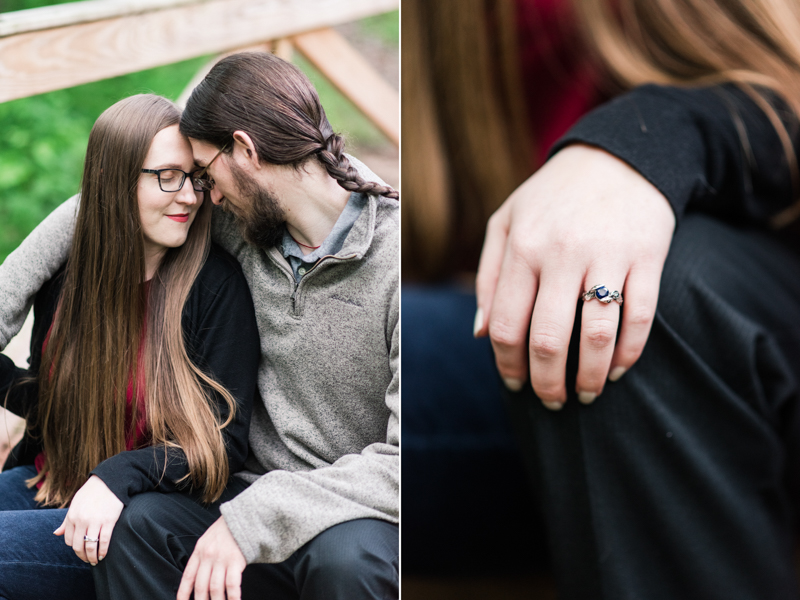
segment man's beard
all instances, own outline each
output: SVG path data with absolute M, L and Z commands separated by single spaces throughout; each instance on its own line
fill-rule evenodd
M 275 195 L 270 191 L 262 187 L 240 167 L 235 162 L 230 161 L 230 170 L 236 184 L 239 197 L 247 208 L 243 209 L 233 206 L 231 202 L 226 200 L 222 207 L 234 215 L 244 238 L 248 243 L 262 249 L 268 249 L 277 245 L 281 242 L 284 229 L 285 215 Z

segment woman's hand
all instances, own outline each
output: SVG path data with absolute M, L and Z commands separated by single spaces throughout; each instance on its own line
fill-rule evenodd
M 478 308 L 475 324 L 475 336 L 490 335 L 501 376 L 509 389 L 519 390 L 529 375 L 535 393 L 549 409 L 560 409 L 567 398 L 565 379 L 567 351 L 574 322 L 576 304 L 581 294 L 599 283 L 623 295 L 620 338 L 614 347 L 621 313 L 617 303 L 603 304 L 594 299 L 583 303 L 576 391 L 582 403 L 591 403 L 602 391 L 607 377 L 615 381 L 638 360 L 649 334 L 656 308 L 661 275 L 675 226 L 675 216 L 666 198 L 634 169 L 605 151 L 583 145 L 572 145 L 560 151 L 508 198 L 489 221 L 476 284 Z
M 64 521 L 55 531 L 54 535 L 64 535 L 65 543 L 73 548 L 78 557 L 94 566 L 106 556 L 113 529 L 122 511 L 124 505 L 99 477 L 92 475 L 74 496 Z M 84 541 L 84 536 L 95 539 L 99 538 L 99 542 Z

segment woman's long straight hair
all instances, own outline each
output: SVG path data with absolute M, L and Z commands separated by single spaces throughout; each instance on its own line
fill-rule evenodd
M 137 445 L 148 444 L 182 448 L 188 460 L 190 486 L 201 491 L 205 502 L 219 498 L 230 475 L 221 429 L 231 421 L 236 405 L 232 395 L 192 363 L 185 348 L 181 323 L 184 305 L 209 249 L 210 201 L 199 209 L 184 246 L 169 249 L 149 285 L 145 285 L 145 251 L 137 195 L 140 172 L 155 134 L 167 127 L 178 124 L 181 112 L 172 102 L 155 95 L 137 95 L 116 103 L 99 117 L 90 134 L 81 187 L 81 198 L 74 238 L 65 273 L 63 289 L 44 353 L 39 375 L 39 406 L 35 425 L 42 434 L 45 456 L 44 467 L 28 484 L 43 483 L 35 498 L 48 506 L 66 506 L 98 463 L 126 450 L 126 437 L 134 436 L 142 407 L 145 411 L 150 440 L 137 440 Z M 227 401 L 230 416 L 223 424 L 210 395 L 215 391 Z M 128 389 L 135 399 L 144 397 L 144 408 L 133 402 L 133 419 L 125 426 Z
M 772 100 L 763 90 L 776 94 L 792 111 L 795 125 L 800 114 L 800 4 L 793 0 L 573 0 L 573 5 L 581 19 L 586 36 L 616 80 L 624 89 L 647 83 L 671 85 L 704 85 L 732 81 L 750 95 L 771 121 L 781 141 L 793 179 L 795 195 L 800 195 L 800 172 L 791 137 Z M 796 219 L 800 212 L 800 203 L 774 217 L 773 226 L 782 226 Z
M 474 268 L 477 263 L 487 220 L 511 192 L 530 175 L 534 153 L 523 97 L 516 30 L 516 2 L 509 0 L 464 0 L 456 1 L 403 0 L 402 137 L 403 184 L 406 204 L 402 212 L 402 271 L 404 279 L 430 280 L 453 275 L 453 269 Z

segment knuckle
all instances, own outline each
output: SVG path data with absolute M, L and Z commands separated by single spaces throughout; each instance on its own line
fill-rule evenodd
M 652 321 L 654 316 L 653 312 L 648 308 L 644 306 L 636 306 L 626 309 L 624 317 L 627 325 L 638 327 L 648 327 Z
M 489 330 L 489 336 L 496 350 L 506 350 L 520 347 L 524 344 L 525 338 L 525 331 L 503 319 L 496 318 L 490 321 Z
M 604 349 L 614 342 L 616 337 L 616 323 L 608 320 L 594 320 L 584 325 L 584 337 L 589 347 L 593 349 Z
M 530 351 L 532 358 L 546 360 L 550 360 L 559 357 L 563 352 L 566 345 L 565 341 L 551 328 L 537 328 L 531 333 L 530 344 Z
M 513 233 L 509 236 L 508 245 L 510 251 L 513 255 L 521 257 L 527 257 L 534 253 L 534 245 L 532 242 L 531 237 L 526 235 L 524 236 Z
M 224 586 L 217 582 L 211 582 L 209 586 L 209 591 L 213 594 L 218 594 L 225 590 Z

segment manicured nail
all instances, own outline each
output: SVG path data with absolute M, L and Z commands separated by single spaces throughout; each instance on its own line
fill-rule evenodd
M 482 308 L 479 307 L 477 310 L 474 321 L 474 325 L 473 332 L 474 337 L 477 337 L 479 332 L 483 326 L 483 313 Z
M 591 404 L 596 398 L 597 394 L 590 392 L 583 391 L 578 393 L 578 398 L 581 403 L 585 405 Z
M 558 402 L 548 402 L 542 401 L 543 405 L 547 408 L 552 411 L 558 411 L 562 409 L 563 408 L 563 404 Z
M 623 376 L 627 368 L 619 366 L 611 370 L 608 379 L 613 382 L 617 381 Z
M 520 379 L 514 378 L 508 377 L 510 378 L 502 378 L 505 385 L 510 391 L 517 392 L 521 390 L 524 384 L 524 381 Z
M 104 555 L 100 555 L 98 558 L 98 562 L 103 560 L 104 559 Z

